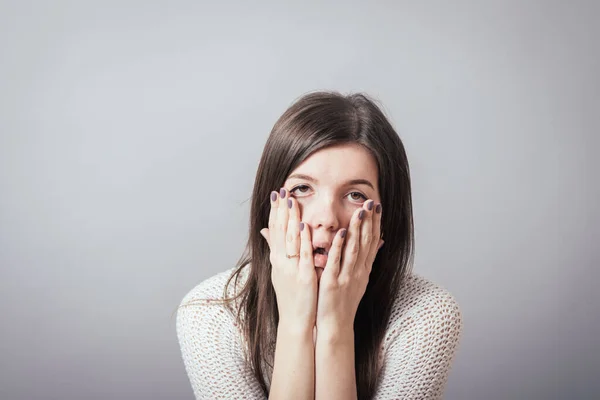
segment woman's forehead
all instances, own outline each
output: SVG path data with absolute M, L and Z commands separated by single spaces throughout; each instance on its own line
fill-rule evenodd
M 296 175 L 303 175 L 311 177 L 315 180 L 321 182 L 343 182 L 351 180 L 365 179 L 377 185 L 377 166 L 374 158 L 370 152 L 362 146 L 354 144 L 346 144 L 336 146 L 324 148 L 316 152 L 309 157 L 293 171 L 288 179 L 292 179 Z

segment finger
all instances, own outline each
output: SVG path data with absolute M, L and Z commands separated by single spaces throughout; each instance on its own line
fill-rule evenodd
M 324 272 L 331 275 L 336 278 L 339 276 L 341 265 L 341 258 L 344 240 L 347 233 L 347 229 L 340 229 L 334 238 L 330 249 L 328 255 L 327 263 Z
M 301 242 L 300 247 L 300 254 L 299 267 L 300 271 L 304 271 L 306 273 L 315 273 L 314 266 L 313 252 L 312 245 L 310 229 L 304 222 L 300 222 L 300 238 Z
M 347 274 L 352 274 L 355 266 L 360 248 L 360 226 L 365 212 L 363 208 L 359 208 L 354 213 L 351 219 L 349 227 L 347 231 L 345 248 L 342 253 L 342 260 L 341 264 L 340 275 Z
M 288 255 L 294 255 L 299 254 L 300 248 L 300 238 L 299 234 L 300 220 L 298 205 L 297 201 L 293 197 L 288 197 L 287 204 L 289 216 L 287 229 L 286 246 L 286 250 Z
M 279 201 L 277 210 L 276 235 L 275 239 L 277 250 L 277 252 L 285 256 L 286 246 L 286 237 L 288 221 L 287 193 L 287 192 L 283 187 L 279 193 Z
M 360 249 L 356 265 L 361 266 L 366 266 L 369 256 L 371 252 L 371 247 L 373 240 L 373 226 L 374 204 L 374 200 L 369 200 L 363 204 L 364 215 L 360 231 Z
M 264 238 L 267 242 L 269 246 L 270 249 L 271 245 L 270 242 L 269 229 L 267 228 L 263 228 L 260 232 L 260 233 Z
M 374 261 L 379 250 L 383 244 L 383 240 L 378 238 L 382 237 L 381 236 L 382 207 L 380 203 L 374 208 L 373 221 L 373 240 L 369 256 L 367 260 L 368 264 L 372 265 Z
M 274 246 L 276 243 L 277 231 L 276 227 L 277 221 L 277 214 L 278 210 L 279 200 L 278 201 L 279 196 L 278 192 L 272 191 L 270 195 L 270 204 L 271 208 L 270 209 L 268 225 L 269 233 L 269 246 L 272 253 L 275 249 Z

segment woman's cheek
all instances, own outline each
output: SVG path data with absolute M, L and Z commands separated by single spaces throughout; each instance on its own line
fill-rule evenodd
M 341 225 L 342 228 L 349 229 L 352 214 L 351 214 L 345 218 Z
M 300 215 L 300 219 L 301 221 L 303 220 L 304 212 L 304 207 L 305 207 L 303 199 L 299 198 L 296 198 Z

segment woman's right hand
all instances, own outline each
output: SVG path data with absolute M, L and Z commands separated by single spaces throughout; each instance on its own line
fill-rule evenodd
M 313 262 L 312 243 L 310 235 L 310 228 L 300 221 L 300 212 L 297 202 L 283 187 L 279 193 L 272 191 L 270 198 L 271 208 L 269 218 L 269 227 L 261 230 L 261 235 L 266 239 L 270 249 L 271 275 L 272 281 L 276 295 L 279 314 L 279 327 L 296 332 L 312 332 L 316 322 L 318 283 L 316 272 Z

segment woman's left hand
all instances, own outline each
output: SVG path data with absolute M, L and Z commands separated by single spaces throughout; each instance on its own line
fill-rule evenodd
M 373 200 L 368 200 L 352 216 L 348 230 L 342 229 L 336 234 L 328 255 L 328 259 L 320 280 L 319 287 L 317 311 L 317 332 L 327 331 L 333 333 L 341 331 L 353 331 L 354 320 L 359 303 L 365 293 L 373 263 L 377 253 L 383 242 L 380 238 L 381 214 L 381 204 L 375 205 Z

